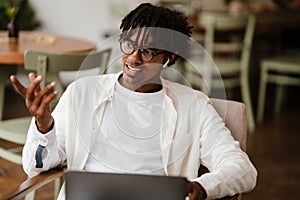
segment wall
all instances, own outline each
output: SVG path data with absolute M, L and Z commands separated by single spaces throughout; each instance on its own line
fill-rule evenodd
M 93 41 L 98 43 L 104 40 L 104 35 L 107 33 L 113 33 L 118 32 L 121 19 L 131 10 L 137 6 L 140 2 L 150 2 L 155 3 L 160 0 L 84 0 L 29 0 L 36 11 L 37 16 L 41 21 L 43 26 L 41 30 L 51 34 L 56 34 L 76 37 Z M 212 10 L 213 9 L 220 10 L 224 9 L 224 0 L 190 0 L 193 1 L 200 1 L 202 9 Z
M 93 41 L 97 43 L 103 41 L 105 32 L 115 32 L 119 30 L 120 21 L 127 12 L 137 6 L 142 0 L 87 0 L 84 1 L 80 0 L 53 0 L 49 1 L 43 0 L 30 0 L 31 4 L 35 8 L 37 16 L 41 21 L 43 26 L 41 30 L 51 34 L 55 34 L 76 37 Z M 114 10 L 115 14 L 112 13 Z
M 41 21 L 42 25 L 41 30 L 50 34 L 68 36 L 88 40 L 103 45 L 103 41 L 108 42 L 105 39 L 105 34 L 119 33 L 119 27 L 121 20 L 128 12 L 142 2 L 150 2 L 155 3 L 160 0 L 84 0 L 29 0 L 35 9 L 37 17 Z M 223 6 L 223 0 L 190 0 L 193 1 L 200 1 L 202 6 L 205 8 L 219 8 Z M 114 47 L 111 57 L 119 62 L 120 51 L 118 47 Z M 111 71 L 117 71 L 119 68 L 113 66 L 119 66 L 118 63 L 112 65 Z M 111 46 L 111 41 L 107 43 Z

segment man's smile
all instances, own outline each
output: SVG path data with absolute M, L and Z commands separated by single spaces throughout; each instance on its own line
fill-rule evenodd
M 140 72 L 143 70 L 140 68 L 135 66 L 135 67 L 132 66 L 127 63 L 125 63 L 125 65 L 127 68 L 128 69 L 131 71 L 136 72 Z

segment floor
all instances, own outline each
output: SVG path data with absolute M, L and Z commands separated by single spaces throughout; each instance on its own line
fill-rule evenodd
M 248 136 L 248 153 L 254 164 L 257 168 L 259 173 L 257 187 L 249 193 L 243 195 L 243 200 L 257 200 L 261 199 L 268 200 L 282 200 L 287 199 L 292 200 L 296 200 L 300 199 L 300 128 L 299 124 L 300 122 L 300 98 L 299 89 L 293 89 L 287 93 L 288 97 L 284 103 L 280 116 L 274 117 L 271 111 L 273 106 L 272 101 L 272 95 L 267 97 L 269 97 L 267 105 L 267 114 L 265 122 L 261 125 L 257 125 L 256 131 Z M 17 186 L 26 177 L 20 165 L 13 164 L 0 158 L 0 197 L 8 191 Z M 29 114 L 23 108 L 22 101 L 13 90 L 8 90 L 8 97 L 14 101 L 7 101 L 6 117 L 8 118 L 17 115 L 24 115 Z M 41 200 L 48 200 L 52 199 L 52 192 L 53 186 L 50 184 L 37 192 L 36 199 Z M 12 103 L 19 105 L 20 107 L 11 106 Z M 0 140 L 0 145 L 7 144 Z

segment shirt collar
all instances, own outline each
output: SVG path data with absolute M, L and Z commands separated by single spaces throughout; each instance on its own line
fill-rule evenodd
M 105 77 L 101 76 L 100 77 L 97 84 L 95 95 L 95 100 L 96 106 L 98 106 L 105 101 L 112 101 L 112 100 L 114 96 L 115 86 L 119 78 L 122 73 L 122 71 L 112 75 L 114 77 L 111 79 L 102 80 Z M 168 94 L 168 81 L 161 77 L 161 84 L 162 82 L 164 96 Z
M 107 76 L 112 76 L 114 77 L 110 79 L 108 78 L 103 77 L 105 76 L 100 76 L 100 77 L 97 83 L 95 95 L 95 101 L 94 101 L 96 105 L 97 106 L 104 102 L 105 101 L 110 101 L 113 99 L 114 93 L 114 89 L 115 85 L 118 80 L 119 76 L 123 73 L 121 72 L 120 72 L 116 74 L 109 75 Z

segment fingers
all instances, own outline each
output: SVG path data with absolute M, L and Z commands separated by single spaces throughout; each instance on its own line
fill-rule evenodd
M 32 104 L 35 106 L 31 107 L 31 113 L 37 118 L 35 119 L 45 118 L 43 117 L 46 113 L 46 115 L 50 113 L 50 102 L 54 99 L 55 99 L 58 93 L 57 90 L 46 97 L 42 99 L 42 100 L 39 105 L 35 104 Z
M 42 119 L 49 118 L 51 112 L 50 111 L 50 103 L 57 97 L 58 93 L 57 91 L 53 91 L 57 83 L 53 82 L 48 85 L 46 85 L 42 90 L 40 87 L 40 83 L 42 82 L 43 78 L 42 76 L 38 76 L 37 77 L 35 73 L 29 73 L 28 77 L 30 81 L 30 84 L 28 88 L 27 88 L 21 84 L 19 80 L 14 75 L 10 76 L 10 79 L 16 90 L 21 96 L 25 99 L 26 105 L 31 114 L 37 118 Z
M 16 77 L 17 76 L 12 75 L 11 74 L 10 79 L 16 91 L 25 99 L 27 90 L 28 89 L 24 87 L 19 81 Z
M 192 185 L 190 181 L 188 181 L 186 187 L 187 185 L 187 193 L 190 193 L 192 190 Z
M 193 192 L 193 187 L 191 182 L 189 180 L 187 183 L 187 192 L 189 199 L 190 200 L 195 200 L 195 198 Z
M 40 91 L 40 84 L 43 78 L 41 77 L 43 76 L 40 76 L 36 77 L 34 73 L 30 73 L 29 75 L 29 79 L 31 83 L 28 89 L 27 90 L 26 97 L 26 101 L 29 101 L 30 102 L 34 100 L 36 95 L 38 94 L 38 91 Z
M 21 84 L 19 80 L 17 79 L 15 75 L 11 75 L 10 78 L 11 81 L 14 87 L 19 94 L 25 99 L 28 94 L 28 90 L 25 86 Z M 40 81 L 38 82 L 34 81 L 36 80 L 36 76 L 35 73 L 29 73 L 29 75 L 28 76 L 31 83 L 35 83 L 34 86 L 32 86 L 35 92 L 39 91 L 40 89 L 40 85 L 39 87 Z M 40 75 L 38 79 L 42 79 L 42 78 Z M 29 92 L 31 92 L 30 90 Z
M 46 105 L 50 105 L 49 104 L 57 95 L 58 94 L 57 91 L 51 92 L 54 88 L 55 88 L 56 84 L 55 82 L 52 82 L 40 91 L 35 97 L 33 104 L 42 108 Z
M 50 103 L 58 94 L 58 92 L 56 91 L 52 92 L 56 85 L 55 81 L 51 83 L 41 90 L 36 94 L 33 91 L 35 90 L 36 86 L 41 80 L 38 76 L 31 85 L 33 86 L 29 88 L 27 94 L 28 95 L 26 99 L 27 100 L 26 104 L 30 111 L 34 116 L 38 116 L 43 115 L 43 114 L 49 107 Z
M 38 79 L 43 77 L 40 76 L 36 77 L 36 74 L 34 73 L 29 73 L 29 75 L 28 76 L 31 83 L 32 83 L 36 80 L 34 79 L 38 78 Z M 37 94 L 41 89 L 40 84 L 38 84 L 36 88 L 35 86 L 34 93 Z
M 48 109 L 49 110 L 50 110 L 50 106 L 49 106 L 52 101 L 57 97 L 58 93 L 59 92 L 55 91 L 49 95 L 45 98 L 43 100 L 40 105 L 38 112 L 38 114 L 43 114 L 41 113 Z
M 197 200 L 195 191 L 194 190 L 193 186 L 191 182 L 189 182 L 188 187 L 188 194 L 189 200 Z
M 29 77 L 30 82 L 33 82 L 36 77 L 36 74 L 31 72 L 31 73 L 28 74 L 28 79 Z
M 201 200 L 206 198 L 206 193 L 205 191 L 200 184 L 196 182 L 190 182 L 190 180 L 187 184 L 187 191 L 189 199 L 190 200 Z M 205 192 L 205 195 L 204 193 Z

